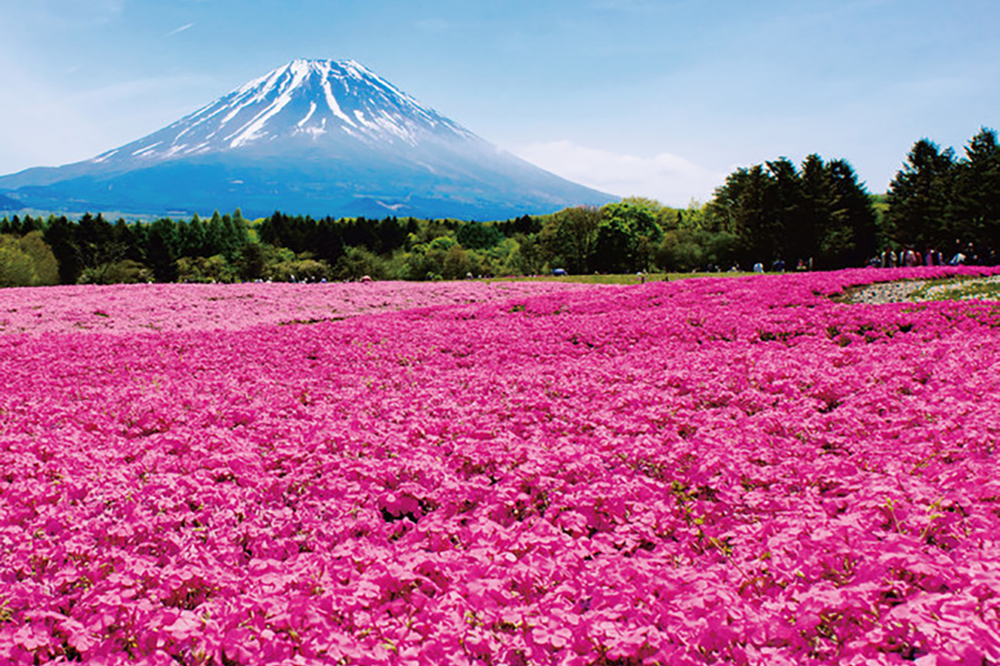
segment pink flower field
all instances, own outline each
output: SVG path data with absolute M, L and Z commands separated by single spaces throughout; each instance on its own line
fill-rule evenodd
M 556 283 L 514 282 L 496 284 L 391 282 L 374 284 L 306 284 L 272 283 L 232 285 L 176 284 L 99 285 L 9 289 L 0 293 L 0 333 L 44 333 L 78 331 L 128 333 L 156 331 L 243 329 L 262 324 L 316 323 L 322 321 L 336 321 L 361 314 L 435 305 L 467 303 L 577 289 L 582 285 Z
M 889 279 L 954 274 L 952 269 L 865 270 L 832 273 L 692 280 L 621 287 L 486 284 L 62 288 L 0 291 L 0 481 L 0 664 L 257 664 L 964 664 L 1000 664 L 1000 303 L 983 301 L 851 306 L 828 298 L 849 286 Z

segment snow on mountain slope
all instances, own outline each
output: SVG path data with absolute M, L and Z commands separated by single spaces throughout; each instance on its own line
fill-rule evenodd
M 465 128 L 427 108 L 363 66 L 353 61 L 301 60 L 294 61 L 244 85 L 190 115 L 147 137 L 95 157 L 91 162 L 96 164 L 141 161 L 146 163 L 229 150 L 265 147 L 268 142 L 297 139 L 301 145 L 353 141 L 370 144 L 402 142 L 414 147 L 427 138 L 481 141 Z

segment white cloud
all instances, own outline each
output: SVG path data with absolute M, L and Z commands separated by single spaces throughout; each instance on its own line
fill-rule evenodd
M 164 37 L 170 37 L 176 35 L 185 31 L 191 28 L 196 24 L 193 23 L 188 23 L 181 26 L 167 33 Z
M 649 157 L 615 153 L 583 146 L 565 140 L 510 147 L 511 152 L 543 168 L 575 182 L 606 192 L 623 196 L 641 196 L 654 199 L 671 206 L 684 207 L 693 199 L 704 201 L 709 199 L 714 189 L 724 182 L 726 175 L 695 164 L 684 158 L 666 153 L 660 153 Z

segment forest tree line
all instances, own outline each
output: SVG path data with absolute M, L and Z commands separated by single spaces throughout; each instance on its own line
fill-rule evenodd
M 75 221 L 62 216 L 0 218 L 0 286 L 31 286 L 63 283 L 294 281 L 347 280 L 367 275 L 379 279 L 425 280 L 488 276 L 544 274 L 560 267 L 570 273 L 632 273 L 636 272 L 747 269 L 758 262 L 767 267 L 800 266 L 831 269 L 876 263 L 883 251 L 913 249 L 930 256 L 961 257 L 965 262 L 996 263 L 995 249 L 1000 247 L 1000 148 L 995 130 L 984 128 L 969 141 L 962 157 L 924 138 L 914 145 L 885 195 L 871 195 L 846 160 L 809 155 L 799 167 L 784 157 L 732 172 L 708 202 L 679 209 L 634 196 L 602 207 L 568 208 L 552 214 L 488 222 L 387 217 L 383 219 L 290 216 L 280 212 L 250 222 L 239 212 L 185 220 L 129 221 L 88 214 Z

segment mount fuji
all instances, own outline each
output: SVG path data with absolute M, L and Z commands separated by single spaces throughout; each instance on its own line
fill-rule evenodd
M 36 168 L 0 177 L 0 197 L 7 197 L 5 205 L 60 212 L 109 211 L 148 215 L 180 215 L 241 208 L 244 215 L 256 217 L 275 212 L 341 217 L 386 215 L 488 220 L 547 213 L 572 205 L 601 205 L 617 198 L 570 182 L 503 151 L 453 121 L 424 106 L 355 61 L 296 60 L 241 87 L 159 131 L 85 161 L 54 168 Z

